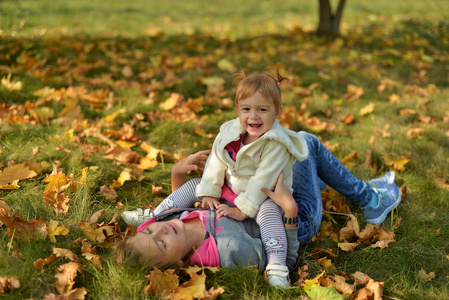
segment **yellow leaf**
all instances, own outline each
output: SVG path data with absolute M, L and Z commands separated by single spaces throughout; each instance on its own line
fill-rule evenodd
M 176 107 L 182 98 L 182 95 L 176 93 L 172 93 L 169 98 L 165 101 L 159 104 L 159 107 L 164 110 L 167 111 L 168 111 Z
M 205 284 L 206 276 L 204 273 L 200 274 L 192 273 L 194 274 L 190 274 L 191 278 L 190 280 L 186 282 L 181 286 L 176 288 L 166 299 L 195 299 L 195 298 L 199 299 L 203 299 L 207 293 Z
M 109 115 L 103 118 L 104 121 L 107 122 L 113 122 L 119 113 L 125 113 L 126 111 L 126 109 L 124 108 L 122 108 Z
M 137 144 L 134 142 L 121 140 L 117 140 L 119 141 L 116 141 L 116 144 L 120 147 L 125 149 L 126 148 L 131 148 L 135 146 Z
M 399 156 L 395 158 L 393 158 L 388 155 L 384 155 L 383 157 L 387 166 L 393 166 L 393 168 L 399 171 L 403 171 L 405 169 L 404 167 L 410 160 L 403 156 Z
M 373 103 L 369 103 L 369 104 L 361 109 L 359 113 L 359 116 L 366 116 L 364 115 L 371 114 L 374 110 L 374 105 Z
M 61 192 L 67 189 L 70 184 L 68 177 L 63 173 L 59 173 L 61 174 L 51 174 L 46 177 L 43 181 L 48 183 L 45 188 L 44 193 L 47 192 L 52 191 Z
M 131 179 L 131 170 L 127 168 L 121 172 L 121 173 L 118 179 L 113 182 L 109 187 L 109 188 L 113 188 L 121 186 L 125 183 L 123 182 L 130 181 Z
M 232 73 L 236 71 L 236 67 L 227 59 L 225 58 L 223 58 L 219 60 L 217 64 L 220 70 L 227 71 Z
M 432 280 L 435 276 L 435 272 L 432 272 L 426 273 L 424 269 L 420 269 L 417 275 L 418 278 L 425 282 L 428 282 Z
M 55 235 L 66 235 L 69 233 L 69 229 L 68 229 L 64 226 L 58 226 L 59 222 L 57 221 L 50 220 L 50 222 L 46 222 L 48 235 L 49 238 L 54 244 L 56 241 Z
M 18 81 L 12 81 L 11 83 L 11 74 L 12 76 L 11 72 L 7 77 L 3 77 L 1 81 L 2 86 L 6 88 L 8 90 L 12 92 L 18 91 L 22 89 L 22 82 Z
M 313 279 L 307 280 L 304 281 L 303 288 L 305 291 L 310 290 L 313 286 L 319 284 L 319 280 L 324 276 L 325 272 L 324 270 L 322 273 L 314 277 Z
M 206 134 L 204 130 L 197 126 L 195 126 L 194 129 L 195 133 L 200 136 L 203 137 L 212 138 L 213 136 L 213 134 Z
M 326 257 L 322 257 L 322 258 L 316 260 L 317 262 L 318 263 L 324 267 L 329 270 L 336 270 L 335 266 L 333 265 L 331 260 Z
M 155 292 L 156 296 L 160 298 L 164 298 L 177 288 L 179 284 L 178 276 L 174 274 L 175 270 L 173 269 L 169 269 L 164 272 L 160 271 L 156 266 L 146 277 L 149 281 L 150 279 L 150 283 L 145 289 L 143 293 L 148 294 L 153 291 Z
M 150 145 L 149 145 L 145 142 L 143 142 L 140 146 L 143 150 L 147 152 L 146 158 L 147 157 L 152 160 L 155 160 L 161 151 L 161 150 L 154 147 Z
M 24 164 L 15 164 L 17 165 L 9 166 L 7 167 L 0 172 L 0 186 L 7 185 L 12 182 L 26 179 L 31 178 L 37 175 L 37 173 L 32 170 L 28 169 L 30 168 Z
M 49 119 L 53 118 L 55 114 L 54 115 L 54 110 L 48 107 L 37 107 L 39 108 L 35 108 L 34 111 L 36 115 L 41 123 L 47 123 Z

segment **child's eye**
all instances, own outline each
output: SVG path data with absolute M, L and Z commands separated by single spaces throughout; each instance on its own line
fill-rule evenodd
M 243 111 L 249 111 L 249 108 L 242 108 Z
M 165 250 L 166 248 L 166 243 L 165 242 L 161 240 L 160 243 L 163 249 Z

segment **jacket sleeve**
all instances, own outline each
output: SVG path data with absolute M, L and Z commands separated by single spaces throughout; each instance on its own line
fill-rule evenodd
M 261 190 L 262 186 L 268 189 L 273 189 L 281 172 L 286 166 L 287 164 L 291 163 L 290 155 L 286 147 L 280 143 L 273 141 L 269 141 L 264 148 L 255 175 L 250 178 L 248 182 L 246 191 L 238 195 L 234 202 L 239 209 L 248 216 L 254 218 L 257 214 L 260 204 L 268 198 Z
M 196 195 L 198 199 L 205 196 L 213 197 L 219 199 L 221 198 L 222 191 L 222 187 L 224 183 L 225 177 L 226 165 L 218 156 L 218 146 L 220 139 L 220 132 L 216 138 L 213 145 L 211 154 L 209 156 L 205 166 L 200 184 L 196 188 Z

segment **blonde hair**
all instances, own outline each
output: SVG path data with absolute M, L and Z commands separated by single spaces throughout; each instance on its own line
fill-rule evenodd
M 254 93 L 258 92 L 266 99 L 273 101 L 277 112 L 279 112 L 282 105 L 280 87 L 280 83 L 284 80 L 289 80 L 285 77 L 279 73 L 279 69 L 276 68 L 276 74 L 273 76 L 267 73 L 256 73 L 246 76 L 244 72 L 242 71 L 239 73 L 234 81 L 234 84 L 237 84 L 237 89 L 235 102 L 235 106 L 238 107 L 240 101 L 251 97 Z

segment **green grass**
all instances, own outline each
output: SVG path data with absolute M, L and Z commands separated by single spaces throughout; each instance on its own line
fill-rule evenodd
M 42 298 L 49 293 L 57 293 L 52 284 L 59 265 L 68 261 L 59 259 L 44 267 L 43 274 L 34 267 L 33 262 L 51 255 L 53 247 L 67 248 L 78 254 L 84 273 L 76 277 L 74 287 L 86 287 L 88 299 L 154 299 L 155 295 L 143 295 L 148 270 L 125 270 L 114 263 L 114 251 L 93 242 L 104 269 L 98 270 L 81 255 L 81 247 L 74 242 L 84 235 L 76 224 L 88 221 L 94 211 L 106 209 L 99 222 L 109 222 L 114 214 L 137 207 L 156 206 L 171 190 L 169 172 L 178 155 L 185 155 L 211 147 L 214 138 L 198 136 L 195 126 L 215 136 L 221 123 L 237 115 L 227 103 L 234 98 L 233 71 L 220 67 L 219 62 L 230 62 L 236 70 L 257 71 L 274 64 L 281 64 L 290 81 L 282 85 L 284 111 L 292 119 L 284 125 L 294 130 L 309 130 L 334 147 L 333 153 L 340 159 L 356 150 L 358 158 L 350 168 L 357 177 L 368 179 L 388 171 L 384 155 L 408 157 L 409 161 L 402 172 L 397 170 L 397 184 L 407 187 L 407 193 L 396 213 L 403 220 L 395 233 L 396 242 L 383 249 L 364 246 L 353 252 L 342 252 L 333 241 L 310 243 L 300 249 L 298 267 L 308 263 L 311 277 L 321 273 L 322 269 L 308 254 L 316 247 L 329 248 L 339 256 L 332 259 L 338 270 L 349 274 L 360 271 L 385 284 L 384 299 L 448 299 L 449 237 L 447 215 L 449 208 L 449 190 L 437 184 L 435 179 L 449 180 L 449 63 L 447 59 L 449 45 L 449 5 L 443 1 L 348 1 L 343 17 L 342 36 L 332 41 L 312 35 L 317 22 L 317 1 L 215 1 L 213 6 L 205 1 L 136 1 L 127 5 L 122 1 L 0 1 L 0 79 L 12 74 L 11 81 L 22 81 L 22 89 L 14 92 L 0 84 L 0 148 L 2 168 L 12 163 L 37 162 L 44 167 L 34 178 L 19 181 L 20 188 L 16 190 L 0 190 L 0 198 L 26 219 L 57 220 L 71 231 L 67 236 L 57 236 L 55 245 L 48 240 L 24 241 L 8 236 L 6 226 L 0 227 L 0 276 L 18 276 L 22 287 L 2 296 L 12 299 Z M 115 189 L 123 206 L 117 206 L 100 195 L 100 187 L 111 184 L 128 165 L 118 164 L 104 157 L 107 145 L 96 137 L 86 134 L 85 129 L 96 127 L 113 141 L 125 124 L 130 125 L 143 141 L 168 153 L 156 168 L 144 171 L 145 180 L 132 180 Z M 207 276 L 207 286 L 224 287 L 223 299 L 296 299 L 305 293 L 300 289 L 278 291 L 269 287 L 262 275 L 250 269 L 226 269 Z M 84 167 L 95 166 L 99 169 L 89 171 L 86 182 L 67 192 L 70 207 L 67 215 L 58 215 L 43 200 L 46 176 L 52 172 L 54 163 L 66 174 L 79 178 Z M 174 93 L 184 96 L 180 108 L 174 112 L 165 112 L 158 107 Z M 56 89 L 62 96 L 45 102 L 35 92 L 46 87 Z M 346 100 L 345 95 L 349 84 L 363 88 L 363 95 L 357 100 Z M 314 132 L 306 123 L 312 116 L 328 124 L 323 132 Z M 52 112 L 47 121 L 40 123 L 35 120 L 32 112 L 43 108 Z M 417 276 L 420 269 L 436 274 L 431 282 L 423 282 Z M 366 150 L 372 150 L 376 167 L 365 166 Z M 421 138 L 409 138 L 407 132 L 415 128 L 424 128 Z M 111 124 L 101 120 L 119 109 L 124 109 Z M 86 95 L 95 96 L 103 102 L 94 106 L 82 97 Z M 371 102 L 375 111 L 362 117 L 358 113 Z M 354 115 L 354 123 L 347 125 L 340 120 L 348 113 Z M 74 102 L 82 115 L 68 118 Z M 12 254 L 8 242 L 24 257 L 24 262 Z M 392 80 L 383 92 L 377 89 L 385 79 Z M 162 195 L 153 195 L 152 186 L 162 186 Z M 137 146 L 132 148 L 140 157 L 146 154 Z M 360 209 L 350 206 L 354 213 L 361 218 Z M 381 226 L 390 231 L 390 219 Z M 338 226 L 342 226 L 346 220 L 337 218 Z M 125 223 L 118 221 L 123 233 L 126 228 Z M 394 93 L 399 101 L 388 101 Z M 104 146 L 91 152 L 88 147 Z M 409 114 L 400 114 L 406 109 L 414 110 Z M 74 140 L 67 132 L 73 128 Z M 33 147 L 39 147 L 40 152 L 34 154 Z

